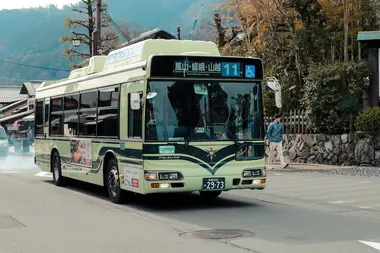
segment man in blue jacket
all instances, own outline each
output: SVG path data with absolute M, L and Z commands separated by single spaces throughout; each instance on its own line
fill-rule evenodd
M 269 150 L 268 165 L 268 169 L 272 169 L 271 165 L 274 154 L 274 152 L 276 149 L 280 158 L 282 168 L 286 168 L 289 164 L 285 164 L 283 153 L 282 145 L 283 135 L 283 125 L 281 122 L 281 116 L 279 115 L 275 115 L 275 118 L 273 122 L 269 124 L 267 132 L 267 136 L 269 143 Z

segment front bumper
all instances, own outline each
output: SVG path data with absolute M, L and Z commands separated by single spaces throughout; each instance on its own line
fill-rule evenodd
M 144 194 L 159 193 L 171 193 L 188 192 L 203 191 L 202 187 L 203 183 L 203 178 L 224 178 L 225 185 L 224 189 L 214 189 L 224 191 L 244 189 L 259 190 L 265 189 L 266 185 L 266 177 L 244 178 L 240 176 L 221 176 L 199 177 L 186 177 L 185 179 L 177 181 L 150 181 L 144 180 Z

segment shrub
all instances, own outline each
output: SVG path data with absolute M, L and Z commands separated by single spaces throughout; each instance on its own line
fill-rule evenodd
M 339 134 L 348 132 L 354 128 L 354 122 L 350 119 L 355 116 L 360 110 L 360 99 L 362 95 L 362 90 L 364 77 L 368 76 L 367 68 L 364 62 L 356 63 L 345 63 L 335 62 L 327 64 L 311 64 L 308 75 L 305 79 L 303 106 L 307 109 L 308 117 L 312 124 L 315 131 L 319 133 L 332 134 Z
M 380 107 L 373 107 L 365 110 L 360 113 L 357 117 L 355 121 L 355 127 L 357 131 L 368 132 L 380 132 Z

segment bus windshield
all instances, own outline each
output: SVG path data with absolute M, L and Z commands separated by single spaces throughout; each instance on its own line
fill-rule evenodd
M 243 82 L 207 81 L 174 80 L 172 81 L 150 81 L 148 84 L 148 92 L 155 92 L 158 94 L 153 98 L 146 101 L 146 128 L 145 137 L 146 141 L 188 141 L 191 137 L 191 141 L 199 141 L 222 140 L 226 141 L 264 139 L 262 112 L 261 86 L 260 82 Z

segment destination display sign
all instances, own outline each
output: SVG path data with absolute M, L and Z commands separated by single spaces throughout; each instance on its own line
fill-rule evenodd
M 152 58 L 151 73 L 151 77 L 185 77 L 208 78 L 223 78 L 246 79 L 260 79 L 263 77 L 262 62 L 258 59 L 245 58 L 213 57 L 186 56 L 156 56 Z

